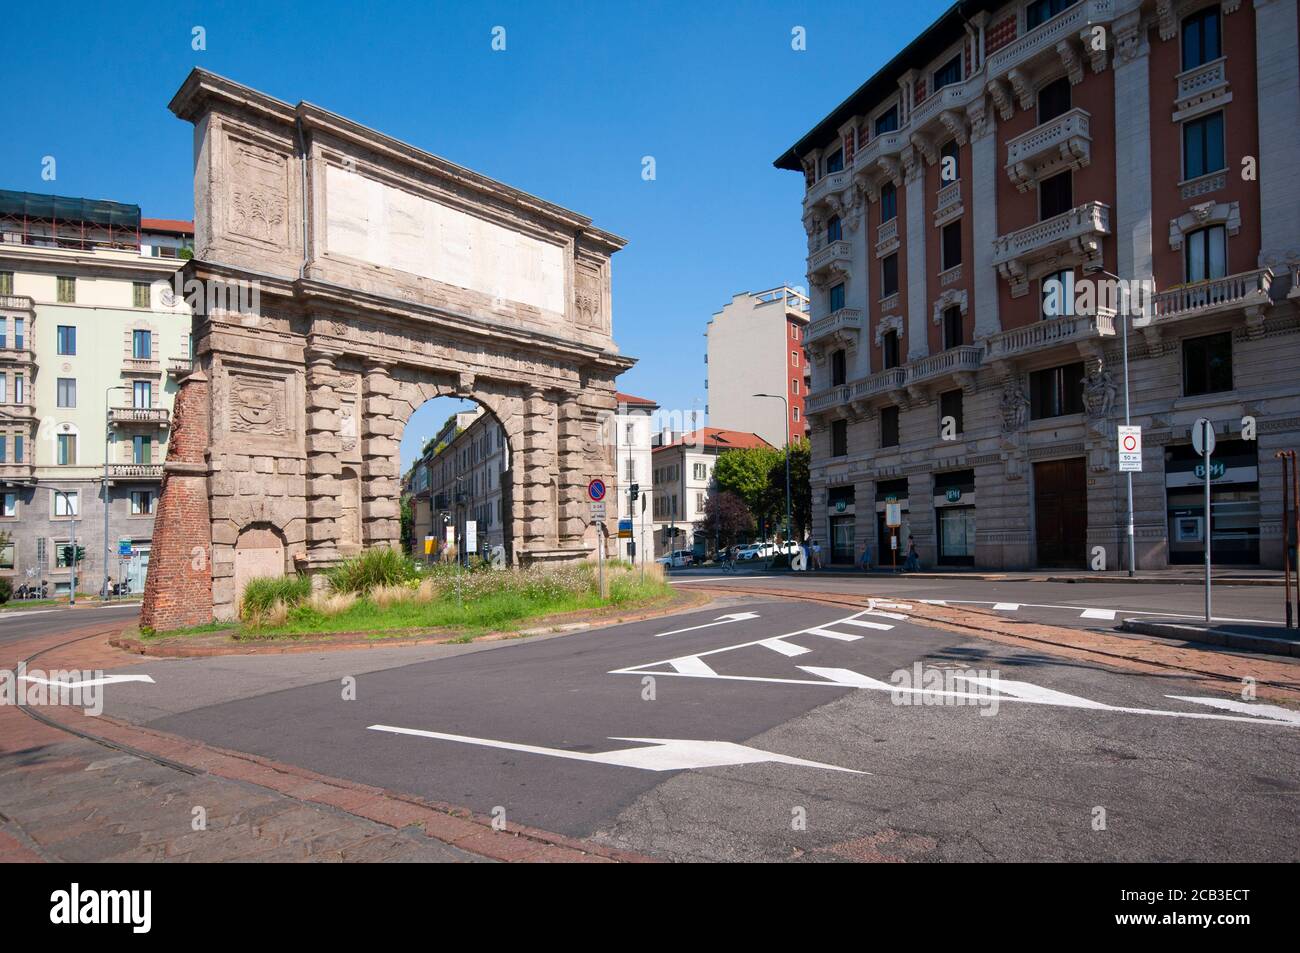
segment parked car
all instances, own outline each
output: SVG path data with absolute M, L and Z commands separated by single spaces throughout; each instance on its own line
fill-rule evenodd
M 761 543 L 751 543 L 738 547 L 736 558 L 739 561 L 750 561 L 765 558 L 767 554 L 767 548 L 765 544 Z
M 676 550 L 669 554 L 656 558 L 656 562 L 671 568 L 676 567 L 683 567 L 689 565 L 693 562 L 694 556 L 692 550 Z

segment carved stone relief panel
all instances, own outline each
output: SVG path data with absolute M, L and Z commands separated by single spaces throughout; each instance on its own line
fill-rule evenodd
M 230 132 L 226 139 L 229 190 L 225 201 L 227 230 L 232 235 L 277 248 L 287 248 L 288 172 L 287 157 Z

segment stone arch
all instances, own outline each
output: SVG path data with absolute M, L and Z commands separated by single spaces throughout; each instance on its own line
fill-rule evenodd
M 255 578 L 285 576 L 287 569 L 287 549 L 283 535 L 270 523 L 256 522 L 239 531 L 234 547 L 233 578 L 234 605 L 237 609 L 242 599 L 243 590 L 249 581 Z

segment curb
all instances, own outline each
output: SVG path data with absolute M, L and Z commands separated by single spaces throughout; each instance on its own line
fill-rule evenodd
M 206 658 L 237 655 L 278 655 L 308 652 L 395 648 L 459 643 L 464 637 L 458 635 L 408 638 L 392 635 L 375 638 L 360 638 L 371 633 L 359 632 L 339 632 L 336 638 L 324 640 L 297 640 L 290 642 L 260 642 L 191 646 L 179 641 L 145 642 L 138 638 L 121 635 L 108 638 L 108 645 L 131 654 L 159 658 Z M 674 598 L 666 605 L 656 609 L 608 617 L 565 622 L 563 615 L 554 616 L 549 624 L 543 619 L 536 620 L 533 628 L 509 632 L 492 632 L 470 639 L 468 643 L 507 641 L 547 635 L 566 635 L 593 628 L 638 622 L 699 608 L 710 600 L 690 591 L 674 590 Z M 543 631 L 553 627 L 561 631 Z
M 1029 575 L 1021 573 L 961 573 L 924 571 L 900 573 L 884 570 L 865 571 L 833 568 L 825 568 L 798 574 L 805 577 L 824 575 L 828 577 L 841 577 L 866 580 L 904 578 L 938 580 L 1057 583 L 1070 584 L 1130 584 L 1204 586 L 1204 578 L 1178 577 L 1161 578 L 1146 576 L 1127 577 L 1096 574 L 1063 576 L 1057 575 Z M 1285 584 L 1283 578 L 1259 577 L 1214 577 L 1211 582 L 1216 586 L 1261 586 L 1282 588 Z M 764 575 L 797 575 L 790 570 L 781 568 L 764 571 Z M 677 581 L 689 581 L 691 576 L 680 576 Z M 735 578 L 745 578 L 746 573 L 736 573 Z
M 1118 628 L 1124 631 L 1159 637 L 1199 642 L 1273 655 L 1300 658 L 1300 641 L 1288 639 L 1239 633 L 1219 628 L 1207 628 L 1168 621 L 1124 619 Z

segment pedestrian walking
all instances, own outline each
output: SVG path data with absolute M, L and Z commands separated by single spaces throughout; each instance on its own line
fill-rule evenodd
M 861 558 L 860 564 L 862 571 L 869 571 L 872 563 L 872 555 L 870 543 L 868 541 L 864 546 Z
M 914 540 L 909 537 L 909 546 L 904 566 L 904 571 L 911 572 L 920 571 L 921 568 L 919 555 Z
M 821 547 L 817 540 L 813 538 L 811 546 L 811 568 L 816 570 L 822 568 L 821 557 Z

